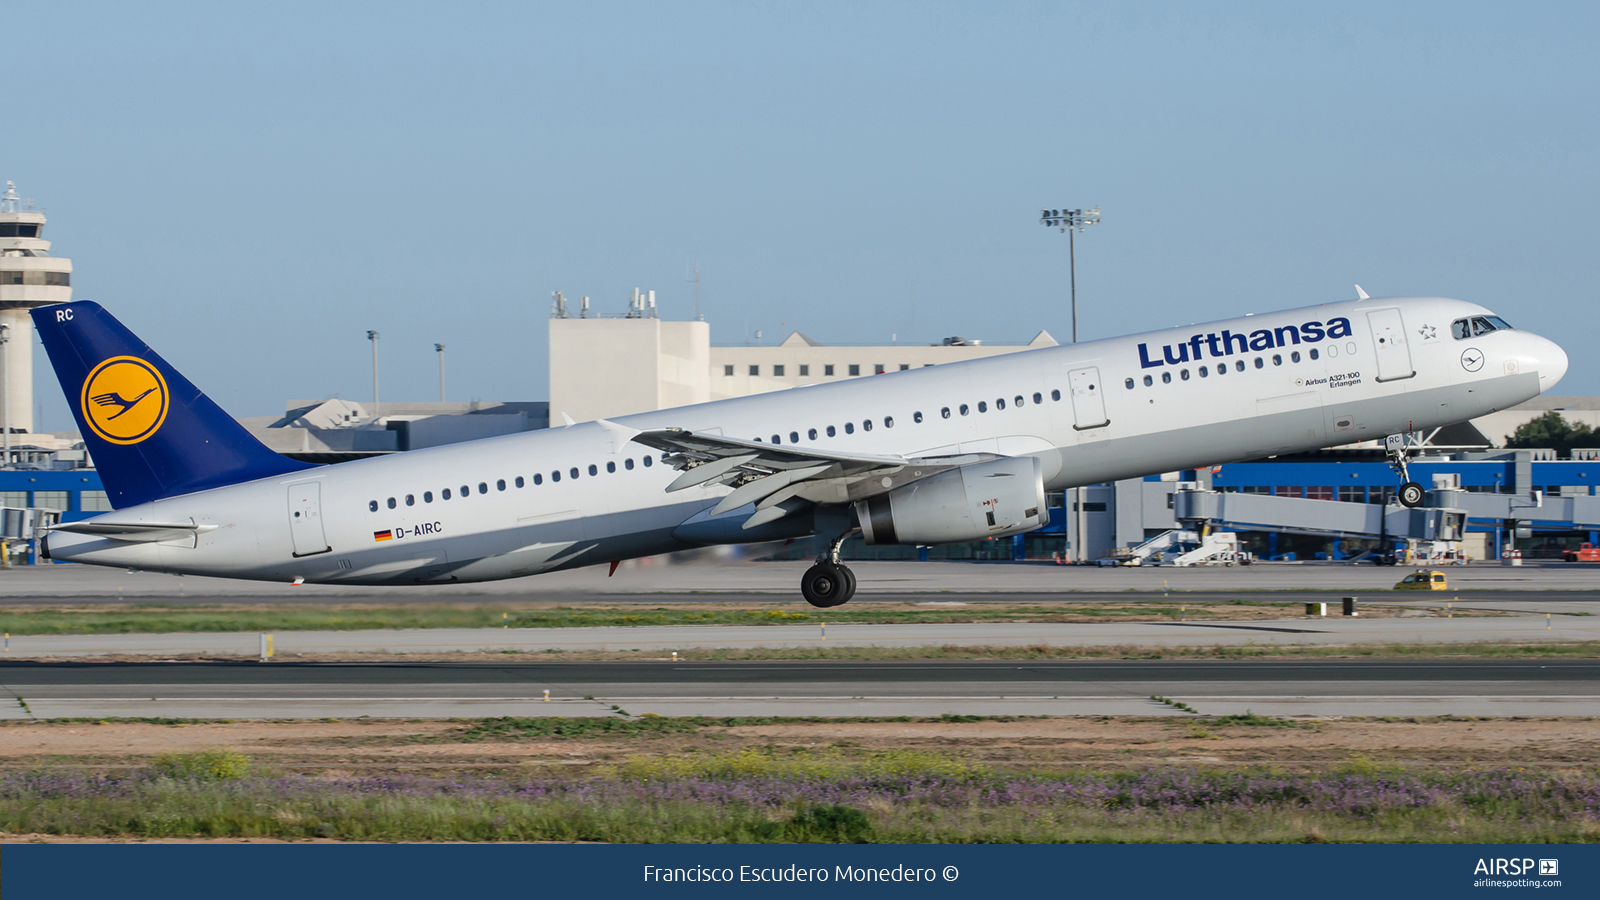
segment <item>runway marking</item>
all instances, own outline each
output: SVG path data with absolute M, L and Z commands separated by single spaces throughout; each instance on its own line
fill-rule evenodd
M 1147 697 L 1124 694 L 1107 695 L 800 695 L 753 694 L 749 695 L 668 695 L 654 696 L 596 695 L 597 699 L 624 702 L 682 701 L 747 701 L 762 700 L 801 701 L 840 700 L 863 701 L 972 700 L 1148 701 Z M 219 696 L 142 698 L 112 697 L 62 697 L 36 698 L 33 703 L 152 703 L 272 702 L 281 703 L 316 702 L 544 702 L 542 697 L 499 697 L 493 696 L 445 697 L 330 696 L 326 697 Z M 1183 699 L 1199 701 L 1244 701 L 1253 700 L 1286 702 L 1416 700 L 1447 702 L 1466 700 L 1528 701 L 1543 700 L 1600 701 L 1600 695 L 1267 695 L 1262 694 L 1216 695 L 1180 694 Z M 551 698 L 550 702 L 591 704 L 597 702 L 578 697 Z

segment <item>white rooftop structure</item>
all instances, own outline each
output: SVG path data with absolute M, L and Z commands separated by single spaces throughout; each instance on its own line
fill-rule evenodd
M 566 416 L 578 422 L 686 405 L 1057 345 L 1048 332 L 1041 331 L 1026 345 L 993 345 L 963 338 L 949 338 L 938 344 L 826 345 L 796 331 L 774 346 L 712 346 L 709 323 L 702 321 L 664 321 L 657 317 L 654 292 L 634 290 L 625 314 L 593 314 L 586 296 L 574 316 L 565 297 L 555 294 L 549 331 L 550 399 L 549 415 L 552 426 L 561 426 Z
M 71 259 L 50 256 L 51 242 L 41 239 L 46 217 L 31 201 L 20 198 L 13 183 L 7 180 L 5 191 L 0 194 L 0 326 L 4 326 L 5 344 L 0 348 L 3 370 L 0 374 L 0 423 L 7 423 L 14 434 L 34 431 L 33 410 L 32 361 L 34 338 L 29 310 L 38 306 L 71 301 Z

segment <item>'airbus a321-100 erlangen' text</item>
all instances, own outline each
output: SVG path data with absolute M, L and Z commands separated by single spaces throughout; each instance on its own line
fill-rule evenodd
M 31 311 L 115 511 L 55 528 L 44 543 L 51 559 L 146 570 L 299 583 L 405 585 L 504 579 L 703 546 L 817 536 L 822 553 L 802 579 L 802 593 L 814 606 L 835 606 L 851 598 L 856 578 L 837 560 L 840 543 L 858 530 L 869 543 L 934 544 L 1015 535 L 1047 524 L 1046 491 L 1342 444 L 1442 426 L 1513 406 L 1548 390 L 1566 373 L 1567 355 L 1551 340 L 1513 328 L 1481 305 L 1441 298 L 1369 298 L 880 375 L 325 466 L 299 463 L 270 451 L 101 307 L 86 301 Z M 1398 495 L 1409 506 L 1424 499 L 1421 486 L 1406 481 Z

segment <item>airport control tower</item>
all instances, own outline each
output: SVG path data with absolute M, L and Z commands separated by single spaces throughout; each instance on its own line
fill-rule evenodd
M 0 325 L 6 326 L 7 341 L 0 349 L 4 370 L 0 375 L 0 421 L 8 420 L 13 433 L 33 431 L 33 330 L 29 312 L 32 307 L 70 301 L 71 260 L 49 255 L 50 242 L 41 239 L 46 216 L 34 208 L 32 201 L 20 199 L 12 182 L 6 181 L 6 191 L 0 195 Z

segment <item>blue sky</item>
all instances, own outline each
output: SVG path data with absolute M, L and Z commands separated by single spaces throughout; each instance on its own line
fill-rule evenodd
M 665 318 L 690 318 L 695 259 L 714 343 L 739 343 L 759 328 L 770 343 L 786 325 L 826 342 L 931 341 L 953 334 L 1020 342 L 1040 328 L 1067 335 L 1065 236 L 1036 223 L 1040 206 L 1102 205 L 1105 221 L 1078 245 L 1083 338 L 1353 297 L 1356 281 L 1374 295 L 1435 294 L 1476 301 L 1564 343 L 1574 364 L 1559 393 L 1600 393 L 1596 324 L 1600 8 L 1590 4 L 1452 4 L 591 3 L 587 4 L 6 4 L 2 28 L 11 49 L 0 173 L 47 209 L 57 252 L 75 259 L 74 296 L 102 302 L 233 413 L 263 416 L 300 397 L 371 398 L 366 328 L 381 330 L 384 396 L 429 400 L 438 393 L 432 343 L 448 343 L 451 399 L 540 399 L 546 396 L 546 322 L 553 289 L 619 312 L 631 287 L 656 289 Z M 40 378 L 45 429 L 71 428 L 53 377 Z

